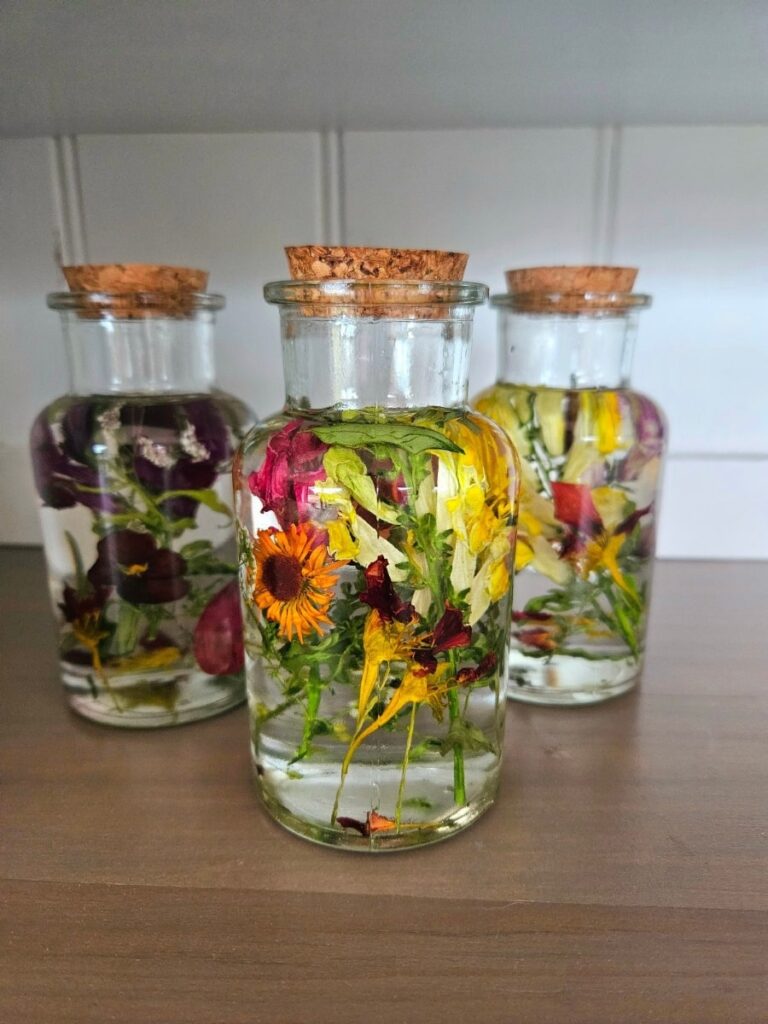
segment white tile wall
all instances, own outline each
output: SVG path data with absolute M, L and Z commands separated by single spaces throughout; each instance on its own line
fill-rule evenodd
M 81 180 L 88 255 L 91 262 L 155 262 L 204 267 L 211 271 L 209 289 L 225 293 L 228 304 L 220 316 L 218 335 L 218 370 L 221 387 L 251 398 L 260 413 L 273 412 L 281 403 L 283 393 L 277 313 L 262 301 L 263 283 L 286 275 L 282 246 L 321 235 L 320 183 L 320 137 L 312 133 L 259 133 L 255 134 L 132 136 L 82 136 L 79 141 Z
M 176 262 L 210 267 L 212 287 L 225 293 L 229 302 L 220 322 L 218 359 L 221 383 L 265 412 L 278 406 L 282 395 L 277 316 L 260 298 L 264 281 L 285 275 L 282 245 L 316 240 L 460 248 L 472 253 L 467 275 L 501 289 L 505 266 L 549 262 L 622 261 L 641 265 L 640 286 L 654 294 L 655 304 L 642 325 L 636 365 L 636 384 L 662 400 L 672 424 L 672 450 L 662 514 L 660 550 L 665 557 L 768 557 L 768 405 L 762 396 L 768 374 L 768 126 L 711 128 L 546 129 L 328 134 L 284 133 L 209 135 L 85 136 L 75 140 L 0 140 L 0 515 L 0 542 L 36 542 L 39 535 L 26 455 L 26 433 L 34 412 L 64 388 L 64 368 L 55 315 L 45 310 L 44 293 L 57 285 L 56 239 L 67 260 Z M 493 377 L 495 357 L 493 315 L 482 310 L 478 318 L 471 385 L 478 388 Z
M 674 414 L 672 439 L 675 452 L 768 453 L 768 406 L 763 393 L 768 380 L 768 127 L 688 127 L 684 128 L 630 128 L 622 131 L 614 257 L 636 263 L 644 269 L 638 283 L 654 295 L 654 310 L 645 315 L 636 363 L 636 384 L 654 395 Z
M 594 187 L 599 151 L 599 132 L 587 128 L 554 130 L 541 129 L 461 131 L 352 133 L 344 137 L 344 226 L 349 244 L 373 244 L 452 249 L 471 253 L 466 278 L 487 283 L 494 292 L 504 290 L 503 270 L 511 266 L 529 266 L 544 262 L 590 262 L 594 214 Z M 475 392 L 495 379 L 495 314 L 488 308 L 478 311 L 475 330 L 471 390 Z
M 33 417 L 43 403 L 61 391 L 65 378 L 65 365 L 55 318 L 45 307 L 45 294 L 58 285 L 55 251 L 57 247 L 57 220 L 51 186 L 50 143 L 45 139 L 0 140 L 0 541 L 15 543 L 39 541 L 36 503 L 27 453 L 27 435 Z

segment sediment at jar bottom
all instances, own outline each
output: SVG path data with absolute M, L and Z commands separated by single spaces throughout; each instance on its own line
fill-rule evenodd
M 496 789 L 503 732 L 506 636 L 509 622 L 514 492 L 513 462 L 503 436 L 481 418 L 460 410 L 309 415 L 275 421 L 246 440 L 236 471 L 241 578 L 254 763 L 268 809 L 291 830 L 320 841 L 354 848 L 395 847 L 433 841 L 467 824 L 489 804 Z
M 244 699 L 242 627 L 228 474 L 234 449 L 244 430 L 247 414 L 240 403 L 216 394 L 161 397 L 88 396 L 63 398 L 42 412 L 32 428 L 32 452 L 36 483 L 43 504 L 41 516 L 52 601 L 58 622 L 62 679 L 73 709 L 90 718 L 122 728 L 179 724 L 223 711 Z
M 593 389 L 568 390 L 500 384 L 479 395 L 474 405 L 501 425 L 520 453 L 522 468 L 516 563 L 517 577 L 511 637 L 509 697 L 521 700 L 562 705 L 593 703 L 628 691 L 638 679 L 642 659 L 653 565 L 658 484 L 664 445 L 664 424 L 660 413 L 651 400 L 627 390 Z

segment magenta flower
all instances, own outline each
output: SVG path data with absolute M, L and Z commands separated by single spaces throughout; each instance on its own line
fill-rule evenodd
M 297 419 L 290 422 L 269 440 L 263 463 L 259 469 L 249 475 L 248 481 L 251 492 L 261 500 L 265 509 L 274 511 L 281 524 L 285 526 L 292 521 L 308 519 L 309 513 L 309 499 L 312 486 L 326 476 L 322 461 L 328 447 L 306 428 L 302 420 Z
M 233 580 L 223 587 L 208 604 L 201 614 L 194 631 L 193 647 L 196 660 L 202 670 L 213 676 L 236 674 L 242 670 L 244 663 L 244 653 L 242 635 L 242 622 L 238 582 Z

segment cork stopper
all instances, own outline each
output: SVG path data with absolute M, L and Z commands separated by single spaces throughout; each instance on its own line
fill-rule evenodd
M 467 254 L 447 251 L 392 248 L 306 245 L 285 248 L 292 279 L 307 282 L 306 296 L 311 304 L 301 306 L 302 316 L 329 316 L 342 315 L 415 319 L 438 319 L 445 316 L 445 298 L 440 299 L 424 284 L 462 281 L 468 258 Z M 369 286 L 350 290 L 344 302 L 333 289 L 320 286 L 321 282 L 333 281 L 370 282 Z
M 194 306 L 194 295 L 205 291 L 209 276 L 207 271 L 193 268 L 151 264 L 128 264 L 80 265 L 61 267 L 71 293 L 95 293 L 109 297 L 109 302 L 85 299 L 79 312 L 84 317 L 102 316 L 108 307 L 110 316 L 128 319 L 152 317 L 181 317 L 187 315 Z
M 629 267 L 586 265 L 569 266 L 549 266 L 508 270 L 505 274 L 509 293 L 514 299 L 514 308 L 532 312 L 556 311 L 563 313 L 576 313 L 584 311 L 614 310 L 622 311 L 636 304 L 631 295 L 638 269 Z
M 352 280 L 366 279 L 426 281 L 458 281 L 463 280 L 468 254 L 447 251 L 412 249 L 306 245 L 285 248 L 292 278 L 298 280 L 323 280 L 329 278 Z

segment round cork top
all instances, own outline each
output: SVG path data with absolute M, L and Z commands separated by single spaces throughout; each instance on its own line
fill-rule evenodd
M 649 305 L 649 297 L 631 292 L 639 269 L 630 267 L 590 265 L 549 266 L 508 270 L 505 275 L 509 294 L 495 299 L 495 303 L 528 312 L 550 312 L 571 313 L 612 310 L 620 312 L 632 307 Z
M 200 301 L 207 285 L 209 275 L 207 271 L 194 268 L 142 263 L 76 265 L 61 267 L 72 295 L 58 294 L 49 297 L 49 305 L 53 308 L 76 309 L 79 315 L 90 318 L 106 315 L 126 319 L 154 317 L 183 317 L 202 305 L 208 308 L 220 308 L 223 302 L 220 297 L 205 296 L 206 301 Z
M 135 292 L 152 292 L 173 294 L 181 292 L 204 292 L 208 281 L 208 272 L 200 269 L 154 264 L 119 263 L 97 265 L 91 264 L 67 266 L 61 268 L 71 292 L 101 292 L 119 294 Z
M 462 283 L 468 256 L 464 253 L 421 249 L 305 245 L 285 247 L 292 281 L 268 285 L 265 291 L 268 301 L 291 303 L 301 316 L 315 317 L 353 316 L 398 319 L 442 319 L 447 316 L 446 307 L 481 302 L 488 292 L 484 290 L 481 298 L 474 298 L 473 288 L 483 288 Z
M 430 281 L 458 281 L 463 280 L 468 254 L 446 251 L 413 249 L 306 245 L 285 248 L 292 278 L 299 280 L 324 280 L 330 278 L 353 280 L 364 279 Z

